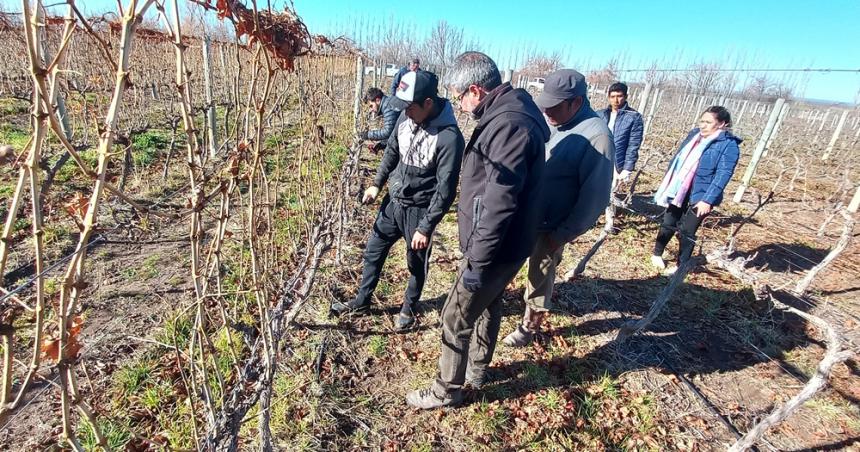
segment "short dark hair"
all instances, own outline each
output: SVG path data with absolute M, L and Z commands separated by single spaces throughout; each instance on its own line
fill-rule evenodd
M 369 88 L 364 97 L 364 102 L 370 102 L 383 97 L 384 94 L 379 88 L 373 87 Z
M 710 106 L 702 113 L 709 113 L 713 114 L 718 122 L 722 122 L 726 124 L 726 127 L 731 127 L 732 125 L 731 117 L 729 111 L 725 107 L 721 106 Z
M 619 82 L 615 82 L 609 86 L 607 93 L 617 92 L 621 92 L 625 97 L 628 95 L 628 87 L 625 83 Z
M 417 57 L 415 57 L 410 60 L 410 63 L 417 64 L 415 65 L 420 64 L 420 59 Z

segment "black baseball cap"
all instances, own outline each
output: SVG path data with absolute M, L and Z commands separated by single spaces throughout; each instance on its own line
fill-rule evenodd
M 587 92 L 587 85 L 584 76 L 577 71 L 570 69 L 561 69 L 550 74 L 545 78 L 543 90 L 535 99 L 535 103 L 542 109 L 547 109 L 555 106 L 566 100 L 581 96 L 585 96 Z
M 434 73 L 422 70 L 408 72 L 402 76 L 401 80 L 396 90 L 395 95 L 389 102 L 395 108 L 399 110 L 405 109 L 413 102 L 418 101 L 422 101 L 427 98 L 433 98 L 437 97 L 438 89 L 438 78 Z

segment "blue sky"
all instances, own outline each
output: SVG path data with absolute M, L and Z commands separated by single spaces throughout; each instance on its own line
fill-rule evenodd
M 860 0 L 824 0 L 817 2 L 758 0 L 729 0 L 702 2 L 617 0 L 613 2 L 546 0 L 541 2 L 517 1 L 497 1 L 429 0 L 408 2 L 373 0 L 356 1 L 338 0 L 294 0 L 295 7 L 313 33 L 333 34 L 397 20 L 415 30 L 416 41 L 423 40 L 432 24 L 441 19 L 466 30 L 467 37 L 477 38 L 488 54 L 504 66 L 519 46 L 559 52 L 566 56 L 564 63 L 584 70 L 602 67 L 613 57 L 619 58 L 624 68 L 645 67 L 656 61 L 660 67 L 677 66 L 684 67 L 696 61 L 719 62 L 731 68 L 739 59 L 745 67 L 794 68 L 808 67 L 860 69 L 860 24 Z M 860 91 L 860 72 L 819 74 L 770 74 L 774 79 L 800 85 L 806 97 L 853 102 Z M 88 11 L 115 7 L 115 0 L 85 0 Z M 271 0 L 276 6 L 284 4 L 284 0 Z M 637 74 L 625 74 L 634 80 Z

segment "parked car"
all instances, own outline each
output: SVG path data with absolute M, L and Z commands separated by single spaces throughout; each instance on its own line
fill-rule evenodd
M 542 91 L 544 89 L 544 85 L 545 79 L 543 78 L 535 78 L 533 79 L 527 83 L 526 88 L 528 90 Z
M 393 77 L 395 76 L 399 69 L 395 64 L 386 64 L 384 67 L 380 66 L 381 67 L 369 66 L 365 67 L 365 75 L 373 74 L 375 70 L 378 76 Z

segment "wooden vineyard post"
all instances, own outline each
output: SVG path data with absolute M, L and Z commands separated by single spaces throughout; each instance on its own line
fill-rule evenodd
M 356 59 L 356 81 L 355 88 L 354 107 L 353 111 L 354 115 L 354 128 L 355 134 L 359 132 L 361 112 L 362 91 L 364 82 L 364 63 L 362 57 L 358 56 Z
M 742 182 L 738 188 L 733 199 L 734 203 L 740 203 L 747 188 L 751 182 L 757 166 L 762 156 L 774 130 L 779 116 L 786 99 L 778 98 L 771 112 L 769 119 L 753 153 L 752 159 L 748 165 L 742 179 Z
M 210 50 L 211 40 L 209 34 L 206 33 L 203 40 L 202 50 L 203 54 L 203 62 L 205 91 L 205 95 L 207 104 L 206 109 L 206 116 L 208 131 L 207 135 L 210 157 L 214 157 L 217 151 L 216 111 L 213 99 L 213 90 L 212 79 L 213 75 L 210 60 Z
M 845 124 L 849 110 L 843 110 L 842 114 L 839 119 L 835 130 L 821 158 L 823 160 L 827 160 L 832 152 L 834 147 Z

